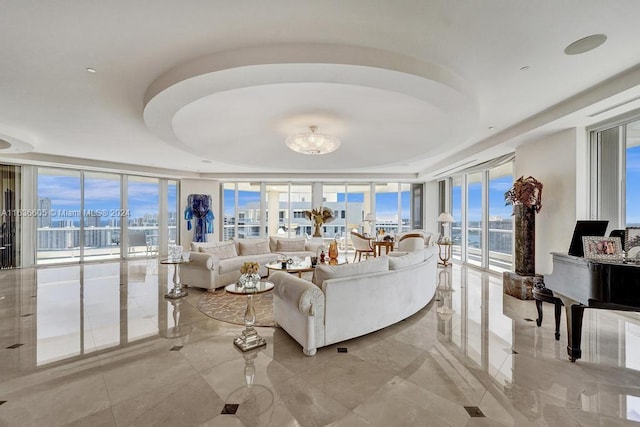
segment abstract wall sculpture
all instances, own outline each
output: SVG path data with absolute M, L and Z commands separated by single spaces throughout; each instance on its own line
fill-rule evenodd
M 193 242 L 206 242 L 206 234 L 210 234 L 213 233 L 213 221 L 215 217 L 211 209 L 212 200 L 210 195 L 202 194 L 190 194 L 187 199 L 187 206 L 184 212 L 184 217 L 187 222 L 187 229 L 192 230 L 192 220 L 194 222 Z

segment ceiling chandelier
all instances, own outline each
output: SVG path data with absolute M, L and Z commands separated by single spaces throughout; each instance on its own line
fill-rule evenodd
M 313 155 L 326 154 L 334 151 L 340 147 L 341 142 L 337 137 L 325 134 L 316 133 L 317 126 L 309 126 L 310 132 L 302 133 L 289 136 L 285 141 L 287 146 L 292 150 L 300 153 Z

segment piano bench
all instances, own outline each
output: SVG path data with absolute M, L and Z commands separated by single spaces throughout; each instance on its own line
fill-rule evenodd
M 559 329 L 560 327 L 560 320 L 563 303 L 559 298 L 553 295 L 553 291 L 545 287 L 543 283 L 541 286 L 534 286 L 532 292 L 536 305 L 538 315 L 538 319 L 536 321 L 537 326 L 540 327 L 542 322 L 543 316 L 542 303 L 546 302 L 554 304 L 555 322 L 555 339 L 559 341 L 560 335 Z

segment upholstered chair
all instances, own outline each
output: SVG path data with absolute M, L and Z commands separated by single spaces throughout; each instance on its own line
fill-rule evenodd
M 425 239 L 423 235 L 419 233 L 409 233 L 401 236 L 397 243 L 397 250 L 403 252 L 412 252 L 424 249 L 425 245 Z
M 363 254 L 364 254 L 366 259 L 370 255 L 374 255 L 374 251 L 371 243 L 371 239 L 367 238 L 357 232 L 351 231 L 351 238 L 354 249 L 355 249 L 354 262 L 357 260 L 360 261 Z

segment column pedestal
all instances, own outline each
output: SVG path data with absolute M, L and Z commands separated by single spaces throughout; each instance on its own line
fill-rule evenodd
M 503 285 L 504 293 L 522 300 L 534 300 L 532 292 L 535 283 L 543 283 L 543 275 L 527 276 L 520 275 L 514 272 L 503 272 Z

